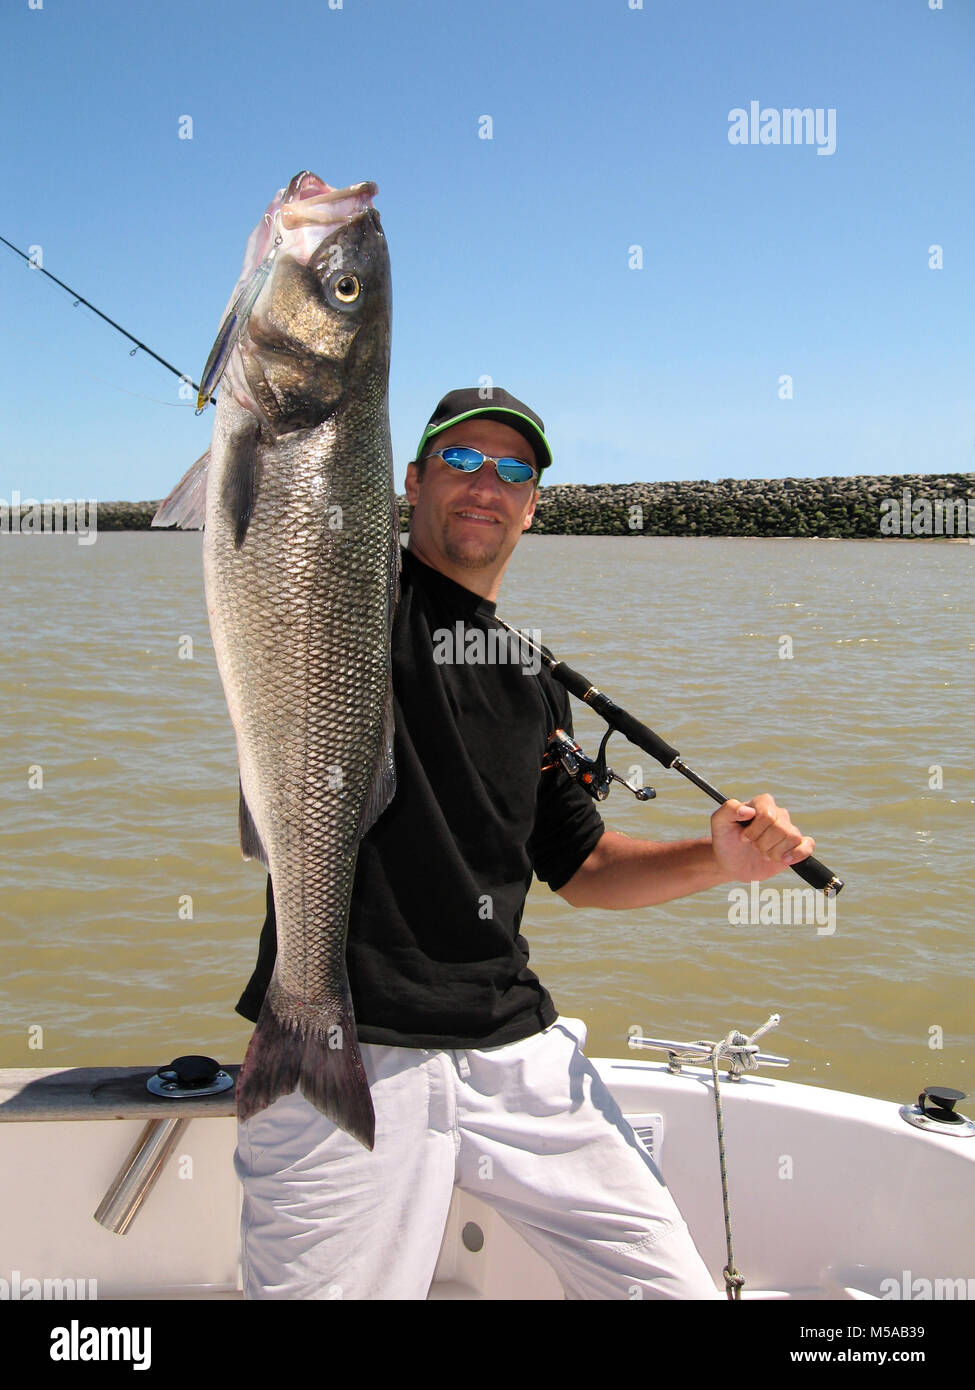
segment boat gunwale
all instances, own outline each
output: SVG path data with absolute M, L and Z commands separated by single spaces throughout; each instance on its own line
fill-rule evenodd
M 146 1089 L 146 1082 L 158 1071 L 158 1067 L 71 1067 L 35 1069 L 0 1069 L 0 1122 L 71 1121 L 233 1117 L 235 1113 L 235 1091 L 231 1087 L 219 1094 L 173 1098 L 156 1097 Z M 230 1064 L 221 1068 L 235 1079 L 241 1064 Z
M 0 1068 L 0 1123 L 73 1121 L 232 1118 L 236 1115 L 234 1087 L 217 1094 L 169 1099 L 152 1095 L 145 1086 L 158 1067 L 91 1067 L 69 1068 Z M 822 1114 L 838 1120 L 905 1130 L 905 1134 L 953 1148 L 965 1148 L 975 1160 L 975 1144 L 959 1146 L 957 1136 L 924 1132 L 907 1124 L 899 1113 L 904 1103 L 787 1080 L 758 1073 L 747 1073 L 735 1082 L 722 1077 L 722 1094 L 729 1099 L 747 1096 L 751 1101 Z M 610 1089 L 640 1088 L 648 1079 L 663 1080 L 677 1092 L 690 1083 L 711 1101 L 714 1086 L 710 1069 L 686 1064 L 679 1073 L 671 1073 L 665 1061 L 631 1056 L 589 1058 Z M 241 1065 L 233 1062 L 222 1067 L 235 1081 Z M 623 1114 L 631 1113 L 624 1102 Z

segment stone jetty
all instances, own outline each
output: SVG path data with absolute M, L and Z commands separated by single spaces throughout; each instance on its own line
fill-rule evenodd
M 554 535 L 743 536 L 873 539 L 889 536 L 975 535 L 975 473 L 741 480 L 650 482 L 622 484 L 554 484 L 541 487 L 532 533 Z M 99 531 L 147 529 L 159 502 L 98 502 L 97 523 Z M 403 531 L 409 528 L 409 509 L 404 497 L 398 498 Z M 967 502 L 968 530 L 961 520 Z

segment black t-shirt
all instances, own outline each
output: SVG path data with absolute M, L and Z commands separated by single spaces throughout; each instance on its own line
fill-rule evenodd
M 522 1039 L 550 1025 L 558 1015 L 551 997 L 528 966 L 529 949 L 519 926 L 533 871 L 555 891 L 568 882 L 598 842 L 605 826 L 591 798 L 561 770 L 539 771 L 548 736 L 556 726 L 572 733 L 568 693 L 544 671 L 528 671 L 524 652 L 492 621 L 496 606 L 404 552 L 400 599 L 393 626 L 392 649 L 397 787 L 393 800 L 360 844 L 350 914 L 346 961 L 361 1042 L 420 1047 L 489 1047 Z M 255 1022 L 273 970 L 277 942 L 271 880 L 257 966 L 236 1010 Z

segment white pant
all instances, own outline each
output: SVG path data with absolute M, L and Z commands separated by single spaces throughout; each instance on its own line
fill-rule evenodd
M 595 1069 L 582 1053 L 586 1027 L 577 1019 L 560 1019 L 545 1031 L 520 1042 L 486 1050 L 427 1050 L 364 1044 L 361 1049 L 376 1114 L 376 1143 L 372 1153 L 334 1125 L 294 1091 L 239 1126 L 235 1167 L 243 1186 L 242 1253 L 245 1297 L 276 1299 L 425 1299 L 432 1281 L 455 1184 L 489 1203 L 555 1268 L 569 1299 L 654 1298 L 721 1298 L 657 1169 L 639 1143 Z

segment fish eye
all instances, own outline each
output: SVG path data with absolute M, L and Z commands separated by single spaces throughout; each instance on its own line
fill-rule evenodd
M 338 272 L 331 284 L 332 291 L 338 301 L 344 304 L 350 304 L 356 301 L 361 291 L 361 286 L 357 277 L 353 274 L 346 272 Z

